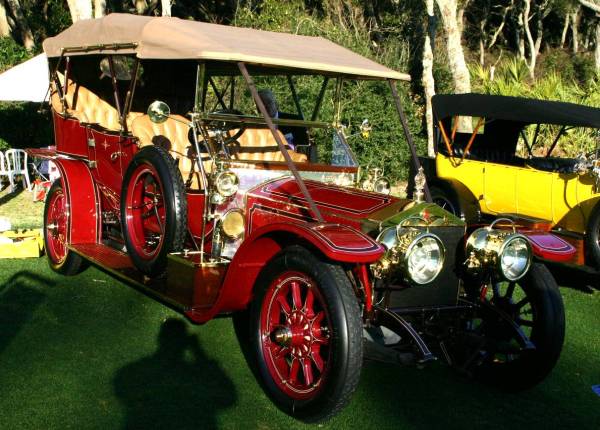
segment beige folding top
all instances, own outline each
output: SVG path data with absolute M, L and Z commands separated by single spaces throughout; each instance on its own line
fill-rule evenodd
M 188 59 L 228 61 L 309 70 L 371 78 L 410 80 L 409 75 L 392 70 L 321 37 L 311 37 L 199 22 L 170 17 L 149 17 L 126 14 L 111 14 L 103 18 L 78 21 L 66 30 L 54 37 L 46 39 L 43 44 L 47 57 L 59 57 L 63 49 L 79 47 L 92 47 L 84 53 L 132 53 L 143 59 Z M 136 46 L 116 51 L 104 48 L 98 45 L 128 44 L 135 42 Z M 68 55 L 82 54 L 85 52 L 74 52 Z

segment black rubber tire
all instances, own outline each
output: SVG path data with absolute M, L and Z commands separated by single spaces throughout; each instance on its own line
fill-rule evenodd
M 430 191 L 433 203 L 434 203 L 456 216 L 460 217 L 462 213 L 459 201 L 455 194 L 436 185 L 430 185 Z
M 587 224 L 586 233 L 584 237 L 585 252 L 586 258 L 586 264 L 597 269 L 600 269 L 600 202 L 594 208 L 590 214 Z
M 123 231 L 123 235 L 128 253 L 137 269 L 149 276 L 157 276 L 164 272 L 166 268 L 168 253 L 182 250 L 185 242 L 187 231 L 187 201 L 184 181 L 174 159 L 165 148 L 157 146 L 146 146 L 136 153 L 128 167 L 124 176 L 121 197 L 121 223 Z M 150 164 L 156 171 L 164 193 L 163 197 L 165 209 L 165 236 L 161 248 L 153 259 L 143 259 L 136 250 L 129 233 L 126 220 L 126 205 L 127 187 L 136 168 L 142 164 Z
M 508 391 L 518 391 L 530 388 L 538 384 L 551 372 L 558 360 L 564 343 L 565 327 L 565 318 L 563 301 L 557 284 L 553 276 L 545 266 L 535 262 L 529 270 L 526 276 L 517 282 L 529 301 L 532 311 L 533 328 L 531 326 L 530 340 L 535 346 L 535 350 L 521 352 L 520 356 L 512 361 L 502 363 L 494 362 L 491 357 L 474 370 L 474 375 L 481 380 Z
M 66 276 L 72 276 L 80 273 L 88 267 L 88 263 L 79 255 L 74 252 L 69 250 L 65 259 L 61 262 L 54 262 L 49 254 L 47 253 L 49 267 L 56 272 Z M 53 194 L 59 192 L 64 192 L 61 179 L 55 180 L 50 188 L 46 197 L 44 211 L 44 246 L 47 251 L 49 249 L 48 240 L 47 218 L 49 207 L 49 203 Z M 69 218 L 68 223 L 68 227 L 70 229 L 71 221 Z
M 322 422 L 337 414 L 349 401 L 359 382 L 363 359 L 362 320 L 358 303 L 351 284 L 344 270 L 339 266 L 323 260 L 301 246 L 292 246 L 283 250 L 270 261 L 260 275 L 255 287 L 255 295 L 249 310 L 250 348 L 260 376 L 259 381 L 266 392 L 278 407 L 290 415 L 305 422 Z M 300 272 L 312 278 L 322 294 L 331 322 L 332 332 L 331 367 L 325 379 L 326 383 L 313 398 L 301 401 L 292 399 L 277 387 L 267 367 L 261 345 L 260 319 L 262 304 L 269 285 L 282 273 L 290 270 Z M 238 330 L 245 319 L 241 313 L 235 322 Z

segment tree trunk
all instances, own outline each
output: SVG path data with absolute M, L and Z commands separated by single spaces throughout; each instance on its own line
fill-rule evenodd
M 163 16 L 171 16 L 171 0 L 161 0 L 162 17 Z
M 528 46 L 529 56 L 528 67 L 530 76 L 533 80 L 535 76 L 535 69 L 540 46 L 541 44 L 541 11 L 537 11 L 536 16 L 536 20 L 538 24 L 537 30 L 538 34 L 536 39 L 534 42 L 529 23 L 530 14 L 531 0 L 524 0 L 524 8 L 522 16 Z
M 561 35 L 561 37 L 560 48 L 564 48 L 564 47 L 569 26 L 570 18 L 569 20 L 569 16 L 568 12 L 565 16 L 563 28 Z
M 23 44 L 27 50 L 32 50 L 35 46 L 33 35 L 24 16 L 19 0 L 5 0 L 8 7 L 10 11 L 12 16 L 15 20 L 19 31 L 19 35 Z
M 598 19 L 596 23 L 595 42 L 595 62 L 596 70 L 600 72 L 600 19 Z
M 423 49 L 423 54 L 422 63 L 423 69 L 422 82 L 424 89 L 424 93 L 426 105 L 425 119 L 426 123 L 428 143 L 427 150 L 429 156 L 432 157 L 435 155 L 434 145 L 433 122 L 431 99 L 435 94 L 435 83 L 433 75 L 433 61 L 432 38 L 435 38 L 435 28 L 431 27 L 435 25 L 434 6 L 434 0 L 425 0 L 427 14 L 428 16 L 428 30 L 426 33 Z
M 94 0 L 94 18 L 100 18 L 106 15 L 106 0 Z
M 146 0 L 134 0 L 134 3 L 136 11 L 137 14 L 142 15 L 144 14 L 148 6 Z
M 579 17 L 580 7 L 577 7 L 577 8 L 574 12 L 570 13 L 571 18 L 572 40 L 572 47 L 573 53 L 577 53 L 578 52 L 579 40 L 578 25 L 579 21 Z
M 10 36 L 11 30 L 11 29 L 6 12 L 6 9 L 3 0 L 0 0 L 0 37 L 3 37 Z
M 518 13 L 517 21 L 517 25 L 515 31 L 516 45 L 517 43 L 518 49 L 519 59 L 525 60 L 525 45 L 524 30 L 523 15 L 522 13 Z
M 469 93 L 471 90 L 470 77 L 468 69 L 466 65 L 457 18 L 457 0 L 436 0 L 441 13 L 443 25 L 446 33 L 447 41 L 447 51 L 451 73 L 453 78 L 454 87 L 455 93 Z
M 67 0 L 68 5 L 73 24 L 74 23 L 82 19 L 91 19 L 93 15 L 92 12 L 92 0 Z

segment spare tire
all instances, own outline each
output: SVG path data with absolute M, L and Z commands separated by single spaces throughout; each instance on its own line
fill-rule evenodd
M 157 146 L 146 146 L 136 153 L 128 167 L 124 176 L 121 197 L 121 222 L 126 248 L 135 266 L 146 275 L 153 276 L 161 274 L 166 269 L 167 253 L 179 251 L 183 248 L 187 229 L 187 201 L 183 179 L 175 161 L 165 149 Z

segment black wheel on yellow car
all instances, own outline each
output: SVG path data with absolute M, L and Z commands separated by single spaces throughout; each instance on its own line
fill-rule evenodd
M 87 266 L 85 260 L 80 256 L 68 248 L 68 232 L 70 228 L 70 221 L 68 207 L 68 197 L 63 188 L 61 180 L 57 179 L 52 185 L 46 198 L 44 210 L 44 239 L 45 249 L 51 269 L 64 275 L 74 275 L 79 273 Z
M 563 301 L 554 277 L 544 265 L 535 262 L 524 277 L 515 282 L 498 282 L 485 287 L 477 293 L 478 311 L 476 317 L 468 321 L 465 342 L 463 367 L 470 372 L 478 379 L 509 391 L 517 391 L 530 388 L 542 381 L 553 369 L 560 355 L 564 341 L 565 327 L 565 319 Z
M 160 274 L 166 267 L 168 253 L 178 251 L 183 248 L 187 230 L 187 202 L 184 182 L 175 161 L 164 148 L 157 146 L 145 146 L 134 156 L 125 173 L 121 195 L 121 219 L 126 248 L 135 266 L 146 275 L 153 276 Z
M 594 208 L 590 214 L 588 221 L 586 232 L 585 237 L 584 235 L 586 260 L 587 265 L 600 269 L 600 202 Z
M 357 300 L 347 274 L 340 266 L 327 262 L 300 246 L 293 246 L 283 250 L 268 263 L 257 281 L 255 295 L 250 308 L 250 348 L 254 355 L 261 383 L 266 392 L 280 408 L 290 415 L 307 422 L 318 422 L 328 419 L 344 407 L 357 387 L 362 367 L 363 344 L 362 339 L 362 320 Z
M 446 189 L 436 185 L 430 186 L 430 190 L 432 201 L 443 209 L 451 213 L 456 216 L 461 216 L 461 212 L 460 205 L 458 198 L 456 197 L 456 193 L 452 192 L 452 190 Z

